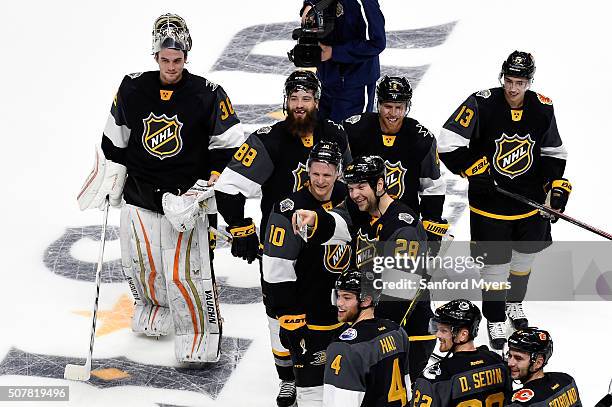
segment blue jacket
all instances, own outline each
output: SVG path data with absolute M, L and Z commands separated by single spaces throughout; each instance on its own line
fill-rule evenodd
M 332 46 L 332 59 L 321 63 L 317 67 L 318 75 L 323 85 L 327 87 L 362 86 L 376 82 L 380 76 L 380 65 L 378 55 L 386 48 L 385 21 L 379 5 L 378 0 L 338 0 L 335 28 L 325 42 Z M 315 4 L 315 0 L 306 0 L 303 4 Z

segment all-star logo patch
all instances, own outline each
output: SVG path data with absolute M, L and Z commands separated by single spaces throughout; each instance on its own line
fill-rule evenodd
M 414 221 L 414 217 L 407 213 L 399 213 L 398 217 L 399 219 L 400 220 L 405 222 L 409 224 L 412 224 Z
M 127 75 L 132 79 L 135 79 L 142 75 L 142 72 L 137 72 L 135 73 L 131 73 Z
M 512 397 L 512 401 L 526 402 L 530 400 L 534 397 L 535 394 L 533 390 L 529 389 L 520 389 L 514 393 Z
M 349 328 L 340 334 L 339 339 L 346 341 L 349 341 L 355 339 L 357 336 L 357 331 L 353 328 Z
M 297 166 L 292 172 L 294 179 L 293 193 L 301 190 L 305 186 L 308 180 L 308 174 L 307 170 L 306 165 L 300 162 Z
M 516 134 L 511 137 L 503 133 L 499 139 L 495 140 L 496 150 L 493 159 L 494 168 L 501 174 L 512 179 L 525 173 L 530 169 L 533 163 L 533 148 L 535 144 L 528 133 L 524 138 Z
M 404 178 L 406 171 L 401 162 L 401 160 L 391 164 L 387 159 L 385 162 L 386 168 L 385 180 L 387 187 L 387 191 L 390 196 L 395 199 L 398 199 L 402 197 L 405 190 Z
M 361 117 L 361 115 L 354 115 L 350 117 L 345 121 L 351 124 L 354 124 L 360 121 Z
M 270 133 L 270 132 L 272 128 L 271 126 L 265 126 L 260 128 L 255 132 L 258 134 L 266 134 Z
M 487 99 L 485 98 L 489 98 L 491 96 L 491 92 L 490 89 L 487 89 L 479 91 L 475 95 Z
M 324 265 L 326 269 L 330 272 L 335 273 L 340 273 L 344 271 L 348 268 L 350 261 L 352 251 L 350 245 L 326 245 L 324 253 Z
M 160 159 L 172 157 L 176 155 L 181 151 L 182 147 L 181 129 L 183 125 L 178 119 L 176 115 L 168 117 L 164 114 L 158 116 L 152 113 L 145 119 L 143 119 L 143 128 L 142 143 L 146 151 L 150 154 Z
M 293 210 L 294 208 L 294 201 L 288 198 L 280 202 L 279 206 L 281 212 L 285 212 L 289 210 Z

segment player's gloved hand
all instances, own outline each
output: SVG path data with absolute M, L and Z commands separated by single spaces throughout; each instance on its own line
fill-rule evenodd
M 564 178 L 555 180 L 545 186 L 545 191 L 548 191 L 545 204 L 553 209 L 564 212 L 567 203 L 572 190 L 572 185 L 567 179 Z M 559 219 L 554 216 L 548 214 L 542 211 L 543 216 L 550 218 L 552 223 L 554 223 Z
M 164 214 L 168 220 L 178 232 L 185 232 L 194 228 L 198 217 L 200 216 L 201 210 L 200 203 L 206 201 L 214 196 L 214 189 L 207 187 L 207 181 L 203 180 L 198 180 L 188 191 L 181 195 L 176 195 L 172 193 L 168 192 L 163 193 L 161 202 Z
M 127 176 L 127 170 L 125 166 L 106 159 L 102 151 L 96 150 L 96 157 L 94 167 L 85 182 L 77 198 L 78 203 L 81 210 L 93 208 L 103 209 L 108 195 L 110 205 L 114 207 L 119 207 L 122 203 L 122 196 L 124 184 Z
M 280 337 L 281 343 L 285 348 L 289 349 L 294 360 L 303 361 L 307 363 L 309 353 L 308 344 L 308 328 L 306 324 L 306 318 L 304 313 L 300 315 L 286 315 L 279 317 L 280 329 Z
M 449 224 L 445 219 L 442 219 L 438 221 L 428 220 L 423 220 L 422 223 L 424 228 L 427 233 L 428 239 L 428 254 L 431 256 L 435 256 L 439 253 L 441 245 L 441 241 L 444 235 L 448 232 Z
M 471 192 L 480 195 L 489 195 L 495 193 L 495 184 L 492 176 L 490 172 L 490 165 L 486 156 L 483 156 L 466 169 L 461 175 L 468 178 Z
M 259 251 L 259 242 L 255 226 L 251 218 L 246 218 L 241 221 L 227 227 L 226 229 L 232 236 L 231 254 L 235 257 L 241 258 L 245 260 L 250 264 L 256 259 Z

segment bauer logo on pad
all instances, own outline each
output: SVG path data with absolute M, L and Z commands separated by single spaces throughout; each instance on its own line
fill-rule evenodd
M 501 174 L 512 179 L 525 173 L 531 168 L 533 161 L 533 148 L 535 143 L 531 138 L 529 134 L 523 137 L 516 134 L 511 137 L 504 134 L 499 139 L 495 140 L 496 146 L 496 150 L 493 159 L 494 168 Z
M 182 150 L 182 141 L 180 132 L 183 125 L 178 119 L 176 114 L 169 118 L 164 114 L 157 116 L 152 113 L 145 119 L 143 119 L 143 128 L 142 143 L 146 151 L 152 155 L 161 159 L 175 156 Z

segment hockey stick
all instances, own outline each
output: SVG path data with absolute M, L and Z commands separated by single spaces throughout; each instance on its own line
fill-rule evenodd
M 523 196 L 503 189 L 498 186 L 495 186 L 496 190 L 500 193 L 537 209 L 555 217 L 560 218 L 577 226 L 610 240 L 612 240 L 612 235 L 569 216 L 561 212 L 539 203 L 534 201 L 533 200 Z
M 102 228 L 96 273 L 96 292 L 93 310 L 92 324 L 90 340 L 89 353 L 85 365 L 66 364 L 64 375 L 65 379 L 80 381 L 86 381 L 90 379 L 93 350 L 95 335 L 98 306 L 101 278 L 101 272 L 103 264 L 103 259 L 106 236 L 106 231 L 109 208 L 108 197 L 105 202 Z
M 405 327 L 408 319 L 414 311 L 415 307 L 421 296 L 424 291 L 419 283 L 419 287 L 407 309 L 405 314 L 400 323 L 400 326 Z M 438 257 L 443 257 L 446 252 L 450 246 L 455 236 L 449 234 L 447 239 L 442 241 L 440 249 L 438 253 Z
M 595 406 L 596 407 L 611 407 L 612 405 L 612 379 L 609 386 L 608 394 L 603 397 Z

